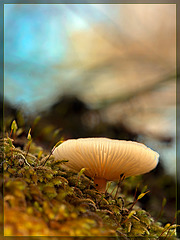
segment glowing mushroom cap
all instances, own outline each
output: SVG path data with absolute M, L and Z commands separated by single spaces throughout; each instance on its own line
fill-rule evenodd
M 86 168 L 84 173 L 88 176 L 93 177 L 96 179 L 103 179 L 106 181 L 111 180 L 111 181 L 120 179 L 120 175 L 123 174 L 127 177 L 137 175 L 143 174 L 148 172 L 155 168 L 158 162 L 159 154 L 151 149 L 147 147 L 143 144 L 132 141 L 119 140 L 115 140 L 106 138 L 82 138 L 78 139 L 71 139 L 64 142 L 56 148 L 53 153 L 56 159 L 69 160 L 66 164 L 69 168 L 73 169 L 79 172 L 82 168 Z

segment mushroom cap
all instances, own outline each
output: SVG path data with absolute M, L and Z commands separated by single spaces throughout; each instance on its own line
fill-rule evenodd
M 64 142 L 60 145 L 56 147 L 53 153 L 56 159 L 65 160 L 69 160 L 66 164 L 66 166 L 79 172 L 82 168 L 86 169 L 84 173 L 88 176 L 98 178 L 102 178 L 113 181 L 120 179 L 120 175 L 123 174 L 127 177 L 132 176 L 143 174 L 148 172 L 155 168 L 158 163 L 159 154 L 151 149 L 140 143 L 132 141 L 120 140 L 116 140 L 105 138 L 80 138 L 78 139 L 71 139 Z

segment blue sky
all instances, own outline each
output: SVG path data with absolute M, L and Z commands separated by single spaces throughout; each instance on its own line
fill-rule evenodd
M 5 77 L 5 99 L 16 105 L 27 105 L 31 109 L 35 108 L 34 103 L 38 102 L 38 100 L 45 100 L 53 95 L 54 87 L 49 87 L 48 91 L 43 89 L 42 85 L 49 86 L 48 84 L 57 73 L 53 66 L 55 64 L 63 62 L 67 53 L 67 49 L 71 47 L 70 36 L 73 31 L 81 30 L 85 30 L 89 28 L 93 22 L 100 21 L 100 16 L 97 11 L 93 9 L 93 6 L 83 5 L 52 4 L 5 4 L 4 13 L 4 41 Z M 91 18 L 86 19 L 89 9 L 94 15 L 89 17 Z M 41 89 L 41 93 L 37 91 Z

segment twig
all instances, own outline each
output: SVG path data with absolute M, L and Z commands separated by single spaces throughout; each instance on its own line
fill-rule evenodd
M 25 154 L 27 153 L 23 151 L 19 149 L 15 148 L 13 148 L 12 151 L 17 152 L 21 154 L 27 155 Z M 25 157 L 29 156 L 35 159 L 37 159 L 35 156 L 30 153 L 28 153 L 29 154 Z
M 31 167 L 31 166 L 27 161 L 25 157 L 21 154 L 19 154 L 23 159 L 26 164 Z
M 145 193 L 141 193 L 133 203 L 131 207 L 130 206 L 129 211 L 131 211 L 134 206 L 138 201 L 140 199 L 146 194 L 151 191 L 146 191 Z
M 167 233 L 164 239 L 165 240 L 167 237 L 170 230 L 170 228 L 174 223 L 176 219 L 176 214 L 172 222 L 168 228 L 164 230 L 163 231 L 160 235 L 159 238 L 163 235 L 163 233 L 167 231 Z
M 42 166 L 44 166 L 49 159 L 51 155 L 52 155 L 55 148 L 55 146 L 51 151 L 49 155 L 46 160 L 42 163 Z
M 119 188 L 125 178 L 125 174 L 121 174 L 120 177 L 117 187 L 116 193 L 114 197 L 115 200 L 118 192 L 118 190 Z

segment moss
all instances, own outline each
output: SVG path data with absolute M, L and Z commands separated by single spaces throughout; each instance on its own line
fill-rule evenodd
M 136 205 L 132 209 L 133 197 L 127 194 L 127 189 L 117 193 L 115 198 L 110 193 L 112 189 L 105 194 L 99 193 L 95 188 L 92 180 L 82 174 L 78 174 L 63 167 L 64 161 L 58 161 L 56 160 L 33 142 L 33 145 L 27 148 L 27 145 L 22 149 L 15 147 L 11 138 L 5 138 L 4 141 L 0 141 L 0 146 L 4 156 L 4 162 L 3 166 L 4 174 L 4 224 L 5 236 L 100 236 L 104 236 L 103 238 L 115 236 L 124 239 L 139 237 L 144 237 L 144 239 L 152 239 L 160 236 L 168 238 L 170 236 L 175 240 L 174 228 L 170 229 L 161 225 L 152 218 L 150 214 Z M 125 184 L 128 185 L 128 192 L 130 188 L 128 184 L 131 180 L 130 178 Z M 133 185 L 136 181 L 132 178 Z

